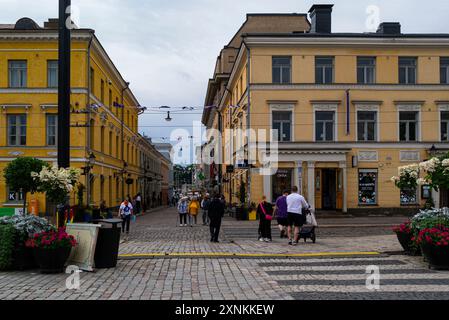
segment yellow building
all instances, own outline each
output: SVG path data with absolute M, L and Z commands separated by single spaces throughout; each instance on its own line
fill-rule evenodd
M 217 101 L 218 113 L 205 112 L 203 122 L 211 129 L 215 117 L 220 118 L 223 128 L 262 129 L 274 130 L 271 139 L 279 141 L 278 147 L 266 152 L 253 164 L 255 168 L 237 165 L 248 160 L 248 150 L 261 142 L 270 142 L 270 134 L 254 136 L 239 141 L 239 136 L 223 139 L 223 154 L 235 166 L 234 173 L 227 173 L 222 166 L 223 175 L 229 183 L 221 184 L 228 198 L 238 203 L 237 192 L 241 183 L 245 183 L 250 201 L 258 202 L 264 194 L 273 202 L 285 189 L 297 184 L 314 209 L 355 213 L 388 213 L 401 212 L 425 203 L 426 193 L 421 190 L 398 190 L 390 179 L 397 174 L 398 167 L 428 159 L 431 151 L 448 152 L 449 145 L 449 34 L 402 34 L 400 23 L 382 23 L 376 33 L 331 33 L 332 5 L 314 5 L 310 11 L 310 30 L 293 30 L 286 32 L 246 33 L 242 35 L 241 45 L 225 88 Z M 261 160 L 276 157 L 279 169 L 275 175 L 260 175 Z M 434 192 L 433 197 L 437 205 L 441 197 Z M 296 19 L 308 19 L 298 15 Z
M 156 159 L 163 156 L 157 153 L 148 154 L 148 141 L 138 134 L 138 116 L 143 110 L 138 101 L 91 29 L 77 29 L 72 31 L 71 68 L 71 127 L 66 129 L 71 133 L 71 166 L 83 169 L 85 173 L 81 181 L 86 187 L 84 202 L 98 207 L 103 199 L 109 207 L 116 207 L 128 193 L 132 197 L 143 190 L 142 184 L 147 182 L 149 178 L 144 170 L 143 159 Z M 49 19 L 42 28 L 31 19 L 23 18 L 13 25 L 0 25 L 0 172 L 14 158 L 24 156 L 36 157 L 51 163 L 57 163 L 57 143 L 58 19 Z M 4 208 L 20 206 L 21 195 L 19 190 L 8 190 L 2 174 L 0 178 L 0 206 Z M 39 200 L 40 212 L 45 212 L 47 204 L 44 196 L 39 193 L 30 197 Z M 76 195 L 71 194 L 71 204 L 75 203 Z M 153 170 L 159 174 L 161 169 L 155 166 Z

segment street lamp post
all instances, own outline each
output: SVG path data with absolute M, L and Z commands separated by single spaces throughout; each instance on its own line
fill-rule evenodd
M 71 17 L 70 12 L 71 0 L 59 0 L 59 20 L 58 24 L 59 34 L 59 47 L 58 54 L 59 58 L 58 67 L 58 166 L 61 168 L 66 168 L 70 167 L 70 69 L 71 61 L 70 57 L 71 49 L 71 31 L 68 23 L 71 23 Z

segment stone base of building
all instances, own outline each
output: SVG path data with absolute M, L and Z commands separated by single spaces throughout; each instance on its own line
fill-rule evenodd
M 419 212 L 420 208 L 412 207 L 391 208 L 369 207 L 359 208 L 348 209 L 348 215 L 357 216 L 368 216 L 372 215 L 393 216 L 406 216 L 411 217 L 415 215 Z

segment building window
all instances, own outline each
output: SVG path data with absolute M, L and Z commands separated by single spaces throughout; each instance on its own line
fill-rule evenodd
M 376 58 L 374 57 L 358 57 L 357 62 L 357 74 L 358 84 L 374 84 L 376 81 L 375 73 L 376 69 Z
M 58 86 L 58 61 L 56 60 L 49 60 L 47 63 L 47 86 L 50 88 L 57 88 Z
M 27 61 L 17 60 L 13 60 L 15 61 L 9 61 L 9 87 L 14 88 L 26 88 L 27 86 Z
M 109 131 L 109 137 L 108 141 L 109 145 L 109 153 L 108 153 L 111 157 L 113 153 L 113 136 L 112 131 Z
M 105 127 L 103 126 L 101 126 L 100 136 L 101 142 L 101 146 L 100 146 L 102 154 L 103 153 L 105 152 L 105 147 L 104 149 L 105 144 L 104 139 L 105 141 Z
M 56 146 L 57 144 L 57 132 L 58 116 L 56 115 L 48 115 L 46 116 L 47 120 L 46 137 L 47 146 Z
M 365 170 L 363 169 L 359 171 L 359 205 L 377 205 L 377 180 L 378 174 L 377 170 Z
M 402 188 L 400 191 L 400 204 L 403 205 L 416 205 L 418 202 L 417 189 L 415 188 Z
M 26 131 L 27 127 L 26 120 L 26 115 L 8 115 L 8 146 L 26 146 Z
M 441 141 L 449 141 L 449 111 L 442 111 L 441 114 Z
M 286 142 L 291 141 L 292 121 L 292 112 L 278 111 L 274 111 L 272 117 L 273 115 L 273 122 L 272 126 L 273 130 L 278 131 L 274 133 L 274 139 L 276 142 L 276 140 L 280 142 Z
M 449 84 L 449 58 L 447 57 L 443 58 L 440 58 L 440 78 L 441 84 Z
M 116 158 L 119 159 L 120 159 L 120 154 L 119 141 L 119 137 L 117 134 L 116 139 L 116 144 L 115 142 L 116 148 Z
M 93 94 L 95 94 L 95 73 L 93 68 L 91 66 L 90 71 L 90 78 L 91 94 L 95 95 Z
M 377 111 L 360 111 L 357 113 L 358 137 L 358 141 L 377 141 Z
M 404 112 L 400 112 L 400 141 L 406 142 L 413 141 L 417 141 L 418 139 L 418 112 L 402 111 Z
M 272 63 L 273 83 L 281 84 L 290 83 L 291 83 L 291 57 L 273 57 L 272 59 Z
M 399 83 L 402 84 L 416 84 L 417 72 L 417 58 L 402 57 L 400 58 L 399 59 Z
M 316 121 L 315 125 L 316 133 L 316 141 L 334 141 L 334 130 L 335 112 L 321 111 L 317 111 L 315 117 L 316 115 Z
M 92 119 L 90 121 L 90 146 L 91 150 L 95 150 L 95 121 L 96 120 Z
M 103 105 L 105 101 L 105 83 L 103 79 L 101 81 L 101 85 L 100 98 Z
M 113 103 L 112 100 L 113 102 L 112 91 L 113 90 L 109 89 L 109 95 L 108 97 L 109 101 L 108 105 L 109 103 L 109 108 L 112 108 L 113 107 Z
M 316 57 L 315 61 L 316 83 L 317 84 L 332 84 L 334 81 L 334 57 Z

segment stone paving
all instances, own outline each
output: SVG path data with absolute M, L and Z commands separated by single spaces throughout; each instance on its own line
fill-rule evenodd
M 284 258 L 264 257 L 260 254 L 342 253 L 365 251 L 393 252 L 401 250 L 395 237 L 391 232 L 391 225 L 398 223 L 405 218 L 341 219 L 318 221 L 322 226 L 318 231 L 318 244 L 302 243 L 295 247 L 288 246 L 284 240 L 279 239 L 278 233 L 273 233 L 274 243 L 257 242 L 257 222 L 238 222 L 229 218 L 225 219 L 220 244 L 208 243 L 208 228 L 203 226 L 181 227 L 176 226 L 176 213 L 171 209 L 159 211 L 140 217 L 134 225 L 128 241 L 121 244 L 120 255 L 137 253 L 137 257 L 122 256 L 116 269 L 98 270 L 94 273 L 80 273 L 80 289 L 69 291 L 66 287 L 67 275 L 42 275 L 36 271 L 0 273 L 0 299 L 11 300 L 215 300 L 287 300 L 370 299 L 381 300 L 410 299 L 440 299 L 449 300 L 449 272 L 430 271 L 420 257 L 408 257 L 396 254 L 388 254 L 332 257 L 324 255 L 320 257 Z M 366 287 L 367 266 L 379 267 L 381 289 L 373 292 Z M 195 257 L 158 256 L 142 258 L 138 255 L 158 253 L 194 253 L 199 255 Z M 217 257 L 207 257 L 212 253 L 255 254 L 247 258 Z

